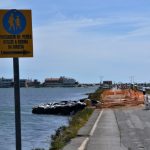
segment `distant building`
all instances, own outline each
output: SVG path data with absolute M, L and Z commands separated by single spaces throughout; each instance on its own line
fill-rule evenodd
M 0 88 L 8 88 L 13 87 L 13 79 L 7 79 L 2 77 L 1 79 L 0 77 Z
M 28 79 L 21 79 L 19 80 L 20 84 L 20 87 L 28 87 L 27 84 L 29 81 Z
M 112 81 L 103 81 L 103 87 L 104 89 L 111 88 L 112 88 Z
M 35 79 L 35 80 L 24 79 L 20 79 L 20 87 L 40 87 L 40 82 L 39 81 Z
M 14 80 L 12 79 L 0 78 L 0 88 L 7 88 L 15 86 L 14 85 Z M 20 87 L 28 87 L 28 83 L 32 80 L 25 79 L 21 79 L 19 80 L 20 84 Z
M 103 84 L 112 85 L 112 81 L 103 81 Z
M 59 78 L 46 78 L 43 84 L 44 87 L 53 87 L 60 86 L 61 82 L 60 84 Z
M 28 80 L 26 84 L 27 87 L 38 87 L 36 88 L 40 87 L 41 83 L 36 79 L 35 80 L 31 81 L 33 80 Z
M 60 77 L 59 79 L 62 84 L 65 85 L 69 85 L 67 86 L 71 85 L 75 85 L 79 83 L 74 79 L 72 78 Z
M 45 79 L 44 83 L 43 84 L 44 87 L 76 87 L 74 86 L 78 85 L 78 83 L 75 79 L 71 78 L 63 77 L 59 77 L 61 78 L 49 78 Z

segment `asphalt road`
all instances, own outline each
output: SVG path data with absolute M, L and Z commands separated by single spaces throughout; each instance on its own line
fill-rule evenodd
M 129 150 L 150 150 L 150 110 L 144 110 L 144 108 L 131 108 L 125 109 L 125 108 L 123 109 L 118 109 L 114 110 L 120 133 L 120 135 L 121 143 Z
M 78 134 L 78 136 L 69 143 L 64 149 L 65 150 L 71 150 L 69 149 L 76 150 L 150 150 L 150 110 L 144 110 L 144 105 L 143 107 L 139 107 L 135 108 L 132 107 L 128 108 L 108 109 L 98 110 L 94 111 L 94 112 L 91 118 L 86 125 L 82 128 Z M 99 115 L 100 117 L 97 122 L 96 126 L 94 125 Z M 93 127 L 95 128 L 93 133 L 91 135 L 91 129 L 93 129 Z
M 91 136 L 90 137 L 89 141 L 85 149 L 86 150 L 127 150 L 122 144 L 121 146 L 120 134 L 114 111 L 111 109 L 104 109 L 98 123 L 96 127 L 93 135 Z

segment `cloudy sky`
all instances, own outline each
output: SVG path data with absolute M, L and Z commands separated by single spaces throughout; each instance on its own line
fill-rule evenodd
M 48 77 L 56 77 L 63 76 L 72 77 L 83 83 L 88 82 L 99 82 L 102 75 L 104 80 L 112 80 L 116 82 L 129 82 L 132 75 L 134 78 L 135 82 L 150 82 L 150 0 L 0 0 L 0 9 L 32 9 L 34 48 L 34 58 L 20 58 L 20 78 L 30 78 L 34 79 L 36 78 L 42 81 Z M 12 59 L 4 59 L 0 59 L 0 77 L 3 76 L 9 78 L 13 77 L 13 69 Z

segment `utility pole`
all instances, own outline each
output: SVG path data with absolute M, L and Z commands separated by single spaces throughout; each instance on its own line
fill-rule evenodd
M 100 88 L 102 85 L 102 81 L 104 76 L 99 76 L 100 80 Z
M 130 82 L 132 84 L 134 84 L 134 76 L 129 76 Z

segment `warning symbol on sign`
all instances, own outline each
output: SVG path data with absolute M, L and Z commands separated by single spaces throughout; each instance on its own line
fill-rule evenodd
M 4 15 L 3 20 L 3 25 L 6 31 L 11 34 L 19 34 L 24 31 L 24 30 L 26 26 L 26 19 L 24 15 L 19 11 L 15 10 L 11 10 L 9 11 Z
M 23 57 L 33 57 L 33 45 L 32 26 L 32 19 L 31 10 L 17 10 L 13 9 L 9 10 L 5 9 L 4 10 L 0 10 L 0 58 L 7 58 L 14 57 L 12 58 Z

